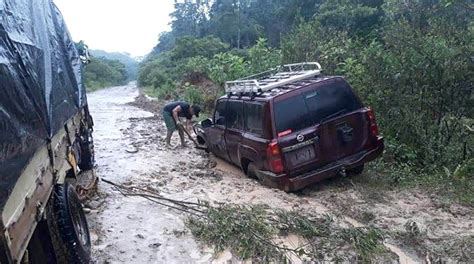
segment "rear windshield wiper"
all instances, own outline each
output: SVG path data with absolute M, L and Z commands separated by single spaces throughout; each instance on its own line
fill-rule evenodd
M 345 109 L 342 109 L 332 114 L 327 116 L 322 119 L 321 118 L 320 124 L 326 121 L 343 113 L 347 111 L 347 109 L 343 108 Z

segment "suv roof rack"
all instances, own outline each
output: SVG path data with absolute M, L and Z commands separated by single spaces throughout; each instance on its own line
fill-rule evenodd
M 321 74 L 322 69 L 320 64 L 316 62 L 304 62 L 302 63 L 288 64 L 275 68 L 271 70 L 254 75 L 234 81 L 228 81 L 225 85 L 225 90 L 227 94 L 240 93 L 260 93 L 268 91 L 281 86 L 302 80 L 312 78 Z

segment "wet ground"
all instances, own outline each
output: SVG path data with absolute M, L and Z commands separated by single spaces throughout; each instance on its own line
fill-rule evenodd
M 297 193 L 290 194 L 263 186 L 242 174 L 239 169 L 196 149 L 178 147 L 179 138 L 176 132 L 172 139 L 173 149 L 166 149 L 164 139 L 166 129 L 160 115 L 161 103 L 142 96 L 136 99 L 139 93 L 135 85 L 105 89 L 89 94 L 89 106 L 95 122 L 94 135 L 98 176 L 121 184 L 137 186 L 153 190 L 167 197 L 189 201 L 204 200 L 212 202 L 267 204 L 272 207 L 318 214 L 329 214 L 341 219 L 342 224 L 355 226 L 374 225 L 387 233 L 386 246 L 394 254 L 391 262 L 414 263 L 443 261 L 452 262 L 471 262 L 474 258 L 474 212 L 472 208 L 451 204 L 440 203 L 429 194 L 421 190 L 400 191 L 394 190 L 380 191 L 363 182 L 341 177 L 322 183 Z M 93 242 L 93 257 L 95 263 L 210 263 L 241 262 L 228 252 L 216 254 L 207 246 L 195 241 L 184 225 L 186 214 L 151 202 L 140 197 L 125 197 L 111 186 L 101 182 L 98 187 L 98 194 L 87 205 L 88 216 Z

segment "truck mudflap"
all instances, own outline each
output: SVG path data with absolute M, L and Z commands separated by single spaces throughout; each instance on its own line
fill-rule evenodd
M 347 170 L 357 167 L 375 159 L 382 154 L 384 147 L 384 143 L 382 138 L 378 139 L 377 147 L 369 151 L 363 151 L 327 165 L 325 166 L 291 178 L 286 174 L 277 175 L 269 171 L 259 170 L 256 173 L 259 180 L 265 185 L 273 188 L 277 188 L 289 192 L 298 191 L 310 185 L 324 180 L 333 177 L 342 172 L 343 173 Z

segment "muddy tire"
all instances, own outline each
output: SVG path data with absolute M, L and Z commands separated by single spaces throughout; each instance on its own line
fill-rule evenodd
M 255 163 L 250 162 L 247 167 L 246 173 L 249 178 L 257 179 L 258 178 L 257 175 L 257 167 L 253 164 Z
M 90 236 L 87 221 L 80 201 L 73 186 L 68 183 L 56 185 L 51 199 L 49 203 L 49 208 L 48 223 L 51 235 L 52 242 L 58 263 L 72 263 L 85 264 L 90 263 L 91 245 Z
M 80 163 L 78 165 L 81 170 L 89 170 L 93 169 L 95 163 L 94 148 L 93 140 L 92 135 L 92 129 L 87 129 L 86 131 L 82 137 L 80 145 L 81 151 L 80 159 Z
M 352 175 L 358 175 L 362 174 L 362 173 L 364 170 L 364 164 L 360 165 L 356 167 L 349 170 L 348 171 L 349 174 Z

